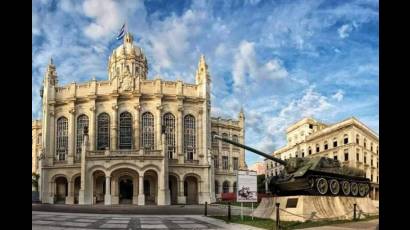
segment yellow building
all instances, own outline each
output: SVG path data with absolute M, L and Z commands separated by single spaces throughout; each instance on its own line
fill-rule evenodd
M 62 86 L 58 85 L 57 68 L 51 61 L 47 68 L 43 83 L 42 95 L 42 120 L 32 122 L 33 147 L 32 160 L 32 171 L 40 172 L 40 198 L 43 203 L 92 204 L 100 203 L 109 204 L 129 203 L 138 205 L 153 204 L 161 205 L 172 204 L 191 204 L 215 201 L 215 179 L 222 181 L 222 177 L 230 183 L 231 192 L 236 181 L 236 170 L 245 168 L 244 151 L 228 148 L 213 155 L 211 149 L 211 130 L 222 133 L 243 143 L 244 139 L 244 115 L 241 111 L 237 120 L 211 118 L 211 101 L 210 96 L 211 78 L 204 56 L 200 57 L 198 67 L 193 77 L 196 84 L 188 84 L 181 81 L 164 81 L 159 78 L 147 80 L 148 62 L 142 50 L 133 43 L 133 35 L 126 33 L 123 43 L 113 51 L 108 61 L 108 80 L 98 81 L 94 79 L 84 83 L 73 83 Z M 226 160 L 229 167 L 215 167 L 214 159 L 218 162 Z M 88 127 L 88 136 L 84 136 L 84 127 Z
M 343 164 L 364 170 L 367 178 L 371 179 L 371 188 L 369 196 L 373 199 L 379 200 L 379 136 L 356 118 L 353 117 L 337 123 L 329 125 L 320 122 L 312 118 L 305 118 L 288 127 L 286 131 L 287 145 L 273 152 L 273 156 L 280 158 L 284 160 L 293 157 L 327 157 L 337 159 Z M 277 175 L 283 167 L 270 160 L 266 161 L 267 172 L 266 175 L 269 176 Z

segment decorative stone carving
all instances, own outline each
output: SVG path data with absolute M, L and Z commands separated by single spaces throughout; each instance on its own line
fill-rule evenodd
M 117 110 L 118 109 L 118 105 L 117 104 L 113 104 L 112 107 L 113 110 Z
M 133 77 L 132 79 L 130 72 L 128 68 L 126 68 L 126 72 L 124 74 L 120 79 L 120 90 L 121 92 L 125 91 L 129 91 L 132 90 Z

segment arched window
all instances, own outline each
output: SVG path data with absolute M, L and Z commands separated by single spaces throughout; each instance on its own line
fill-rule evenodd
M 190 115 L 186 115 L 184 118 L 184 143 L 185 155 L 187 160 L 193 160 L 196 146 L 196 131 L 195 120 L 194 116 Z
M 319 144 L 316 144 L 316 152 L 319 152 L 320 150 Z
M 373 143 L 371 141 L 370 146 L 370 151 L 373 152 Z
M 57 133 L 56 138 L 57 142 L 56 149 L 56 156 L 57 160 L 61 160 L 62 161 L 66 159 L 66 155 L 68 150 L 68 119 L 64 117 L 60 117 L 57 121 Z
M 239 143 L 238 136 L 237 135 L 233 135 L 232 137 L 232 141 Z
M 154 148 L 154 116 L 149 112 L 145 112 L 142 116 L 142 145 L 144 149 L 149 150 L 153 150 Z
M 132 115 L 128 112 L 124 112 L 120 114 L 119 121 L 119 149 L 131 149 L 132 147 Z
M 79 160 L 81 155 L 81 148 L 83 141 L 83 133 L 84 127 L 89 125 L 89 121 L 88 116 L 84 115 L 80 115 L 77 119 L 77 134 L 76 153 L 76 160 Z
M 229 148 L 229 144 L 226 142 L 222 142 L 222 148 Z M 226 133 L 222 133 L 222 137 L 224 138 L 228 138 L 228 134 Z
M 348 135 L 346 134 L 344 134 L 344 144 L 348 144 Z
M 233 184 L 233 191 L 236 195 L 237 191 L 237 184 L 235 181 Z
M 328 142 L 326 141 L 324 141 L 324 150 L 327 150 L 328 148 Z
M 224 181 L 223 184 L 223 193 L 228 193 L 229 191 L 229 182 L 228 181 Z
M 337 137 L 333 138 L 333 147 L 337 147 L 337 138 L 335 138 Z
M 356 143 L 359 144 L 359 139 L 360 137 L 357 133 L 356 138 Z
M 211 134 L 212 146 L 216 148 L 218 148 L 218 140 L 213 137 L 218 134 L 216 133 L 218 132 L 213 131 Z
M 166 113 L 163 117 L 163 123 L 165 127 L 165 136 L 167 148 L 168 158 L 172 159 L 173 157 L 174 159 L 175 147 L 175 118 L 173 114 L 171 113 Z
M 109 148 L 110 144 L 110 118 L 108 114 L 106 113 L 100 113 L 97 119 L 97 149 L 99 150 L 103 150 L 107 148 Z
M 312 154 L 312 150 L 310 146 L 308 148 L 308 154 L 311 155 Z
M 219 192 L 219 183 L 216 179 L 215 181 L 215 194 L 218 194 Z

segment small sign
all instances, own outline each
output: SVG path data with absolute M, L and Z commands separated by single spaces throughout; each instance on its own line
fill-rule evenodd
M 286 208 L 296 208 L 296 206 L 297 208 L 298 198 L 289 198 L 288 200 L 287 198 Z
M 237 202 L 257 202 L 257 172 L 255 171 L 238 171 L 237 178 L 238 185 L 237 194 Z

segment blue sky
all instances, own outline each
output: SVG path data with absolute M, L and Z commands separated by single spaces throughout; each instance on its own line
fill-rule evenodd
M 245 0 L 241 1 L 174 1 L 158 0 L 134 1 L 93 0 L 75 1 L 61 0 L 57 1 L 33 0 L 32 9 L 32 115 L 34 120 L 41 117 L 39 89 L 50 57 L 54 59 L 60 84 L 89 81 L 93 76 L 103 81 L 108 78 L 106 70 L 109 55 L 119 43 L 113 39 L 123 23 L 127 22 L 129 31 L 133 33 L 137 44 L 144 50 L 149 62 L 149 78 L 159 75 L 162 79 L 173 80 L 179 79 L 190 83 L 194 83 L 194 75 L 200 54 L 205 54 L 212 80 L 212 116 L 236 118 L 240 108 L 244 107 L 246 119 L 246 144 L 270 152 L 285 145 L 285 127 L 305 116 L 311 116 L 325 123 L 332 123 L 354 116 L 379 133 L 379 22 L 378 1 L 365 0 L 345 1 L 318 0 L 284 1 Z M 248 165 L 262 159 L 255 154 L 245 153 Z

